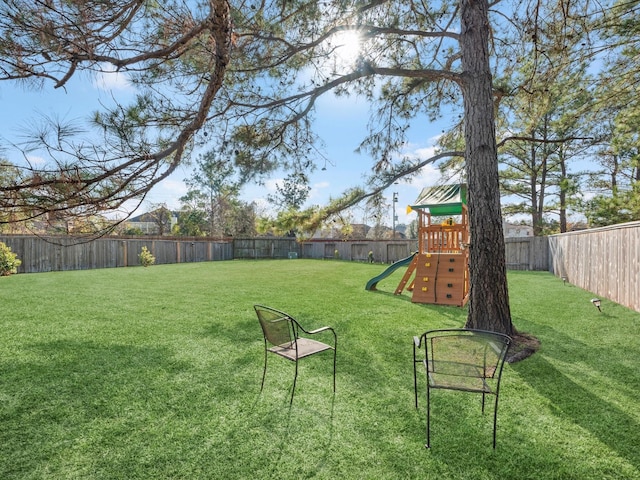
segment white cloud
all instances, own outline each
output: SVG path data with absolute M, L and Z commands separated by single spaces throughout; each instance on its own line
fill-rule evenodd
M 319 203 L 319 201 L 325 201 L 327 196 L 327 191 L 331 186 L 330 182 L 326 181 L 320 181 L 322 182 L 317 182 L 312 185 L 311 186 L 307 203 Z
M 435 185 L 440 180 L 441 176 L 440 172 L 435 164 L 427 164 L 421 168 L 417 174 L 408 180 L 402 180 L 398 183 L 404 185 L 416 191 L 416 195 L 425 187 Z M 404 154 L 410 158 L 413 158 L 416 162 L 423 161 L 432 157 L 435 153 L 435 146 L 430 146 L 428 147 L 422 147 L 407 151 Z
M 32 165 L 43 165 L 47 162 L 46 161 L 43 157 L 34 155 L 28 155 L 27 157 L 27 161 Z
M 278 185 L 282 183 L 284 179 L 282 178 L 275 178 L 271 179 L 267 179 L 262 187 L 262 190 L 266 190 L 266 193 L 269 193 L 276 192 L 277 188 Z
M 187 193 L 188 189 L 184 181 L 168 178 L 159 183 L 160 187 L 168 193 L 170 194 L 174 194 L 178 196 L 182 196 Z
M 187 193 L 188 189 L 185 183 L 181 180 L 180 180 L 171 177 L 164 180 L 154 187 L 146 199 L 142 208 L 142 210 L 146 211 L 151 209 L 158 204 L 164 204 L 170 209 L 178 209 L 180 206 L 180 197 L 184 196 Z M 142 213 L 138 211 L 137 213 Z
M 100 90 L 111 91 L 132 91 L 133 87 L 129 81 L 126 73 L 118 72 L 114 66 L 109 64 L 100 64 L 101 71 L 98 73 L 93 85 Z
M 252 202 L 256 204 L 256 209 L 259 216 L 265 216 L 274 215 L 275 213 L 274 208 L 273 210 L 273 205 L 264 198 L 253 198 Z
M 418 148 L 412 152 L 414 157 L 421 159 L 427 159 L 435 155 L 435 147 L 433 146 L 428 146 L 430 147 L 426 147 Z
M 259 214 L 262 215 L 270 215 L 274 213 L 273 205 L 267 200 L 267 195 L 276 191 L 276 184 L 283 179 L 269 179 L 263 184 L 265 185 L 251 184 L 245 185 L 242 190 L 241 198 L 245 201 L 249 202 L 253 202 L 257 205 Z
M 130 215 L 135 215 L 145 213 L 146 209 L 138 204 L 141 203 L 137 200 L 126 200 L 118 209 L 107 213 L 106 215 L 108 218 L 119 219 L 126 217 Z
M 596 197 L 598 194 L 597 192 L 588 190 L 584 190 L 580 192 L 580 196 L 583 201 L 589 201 Z
M 418 174 L 412 179 L 411 186 L 417 190 L 421 190 L 425 187 L 432 186 L 436 185 L 441 179 L 441 174 L 438 168 L 432 164 L 428 164 L 423 167 Z

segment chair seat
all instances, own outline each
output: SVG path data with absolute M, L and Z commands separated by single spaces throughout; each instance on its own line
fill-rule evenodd
M 298 338 L 297 343 L 298 347 L 297 352 L 297 358 L 303 358 L 307 356 L 327 350 L 333 349 L 333 347 L 324 343 L 314 340 L 306 338 Z M 287 344 L 276 346 L 269 348 L 269 351 L 282 356 L 293 361 L 296 361 L 296 349 L 294 344 L 288 343 Z
M 494 372 L 483 372 L 482 368 L 476 365 L 457 362 L 443 361 L 429 361 L 428 375 L 429 385 L 432 388 L 450 389 L 455 390 L 482 393 L 493 393 L 490 385 L 486 382 L 486 378 L 491 378 Z M 426 367 L 426 361 L 423 361 Z

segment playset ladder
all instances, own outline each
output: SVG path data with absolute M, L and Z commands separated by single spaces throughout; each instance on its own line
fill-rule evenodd
M 410 279 L 413 273 L 416 268 L 418 260 L 418 255 L 415 255 L 407 269 L 399 284 L 394 293 L 396 295 L 401 294 L 406 285 Z

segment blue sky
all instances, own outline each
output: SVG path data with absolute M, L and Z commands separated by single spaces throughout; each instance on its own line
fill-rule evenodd
M 11 142 L 19 143 L 25 129 L 44 116 L 76 122 L 81 125 L 96 110 L 100 108 L 100 102 L 112 102 L 112 97 L 126 99 L 133 92 L 124 75 L 113 73 L 94 78 L 86 76 L 74 78 L 65 89 L 54 89 L 50 82 L 40 90 L 29 89 L 6 81 L 0 83 L 0 134 L 1 156 L 15 163 L 22 162 L 22 154 L 8 145 Z M 363 178 L 371 170 L 372 162 L 370 157 L 353 153 L 365 134 L 370 107 L 364 101 L 353 98 L 338 98 L 328 93 L 318 103 L 315 127 L 326 146 L 325 154 L 329 161 L 326 165 L 326 171 L 321 169 L 324 163 L 320 158 L 318 168 L 310 177 L 311 192 L 307 204 L 325 204 L 330 197 L 336 197 L 348 188 L 363 184 Z M 399 223 L 409 223 L 415 215 L 407 215 L 404 208 L 414 201 L 423 187 L 437 184 L 439 173 L 432 167 L 425 167 L 424 171 L 409 184 L 401 182 L 384 192 L 390 205 L 393 192 L 399 193 L 396 208 Z M 144 212 L 156 203 L 166 203 L 171 209 L 179 206 L 179 198 L 187 191 L 183 180 L 190 175 L 186 168 L 181 168 L 169 178 L 154 188 L 142 208 Z M 443 127 L 424 120 L 415 124 L 410 133 L 408 151 L 422 159 L 430 156 L 434 142 Z M 277 174 L 263 186 L 247 186 L 242 193 L 243 200 L 259 202 L 267 210 L 266 196 L 275 191 L 275 185 L 283 176 Z M 355 210 L 354 221 L 360 224 L 362 211 Z M 391 226 L 391 208 L 384 223 Z

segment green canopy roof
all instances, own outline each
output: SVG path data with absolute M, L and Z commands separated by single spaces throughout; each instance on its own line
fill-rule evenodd
M 467 205 L 467 188 L 466 184 L 459 184 L 457 185 L 446 185 L 431 187 L 427 187 L 422 190 L 414 205 L 409 206 L 414 210 L 428 209 L 432 216 L 443 216 L 460 215 L 462 212 L 462 205 Z

